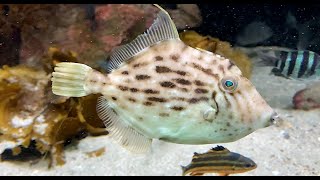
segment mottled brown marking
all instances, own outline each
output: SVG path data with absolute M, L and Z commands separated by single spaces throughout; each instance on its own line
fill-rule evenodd
M 113 96 L 112 97 L 112 98 L 115 102 L 117 99 L 117 98 Z
M 164 117 L 169 117 L 169 114 L 167 113 L 159 113 L 159 116 Z
M 227 68 L 229 70 L 235 65 L 230 59 L 229 64 Z
M 233 119 L 233 116 L 231 112 L 228 116 L 229 119 Z M 228 125 L 229 124 L 230 126 L 230 123 L 226 124 Z
M 228 136 L 232 136 L 234 134 L 230 133 L 229 132 Z
M 159 73 L 168 73 L 173 71 L 169 68 L 164 66 L 156 66 L 156 72 Z
M 199 94 L 203 94 L 208 93 L 208 90 L 206 89 L 198 88 L 194 90 L 195 92 L 195 93 Z
M 162 61 L 163 59 L 164 58 L 160 56 L 156 56 L 155 59 L 157 61 Z
M 195 80 L 194 83 L 195 85 L 200 86 L 204 86 L 205 84 L 205 83 L 199 80 Z
M 227 121 L 226 126 L 230 127 L 232 125 L 228 122 Z
M 201 53 L 198 58 L 198 60 L 201 60 L 199 61 L 203 60 L 203 55 Z
M 128 71 L 124 71 L 120 74 L 127 75 L 130 73 Z
M 97 81 L 93 79 L 90 79 L 90 83 L 94 83 L 92 84 L 97 83 Z
M 142 65 L 139 63 L 135 64 L 134 63 L 133 68 L 141 67 L 140 66 Z
M 148 75 L 136 75 L 136 79 L 139 80 L 144 80 L 152 78 Z
M 189 90 L 186 88 L 179 88 L 180 90 L 184 92 L 188 92 Z
M 174 106 L 170 108 L 176 111 L 180 111 L 184 110 L 184 107 L 178 106 Z
M 194 68 L 199 70 L 203 72 L 208 75 L 212 76 L 217 79 L 220 77 L 216 74 L 212 73 L 212 70 L 211 69 L 207 69 L 198 64 L 194 63 L 192 63 L 192 64 Z
M 150 89 L 147 89 L 143 91 L 147 94 L 159 94 L 159 91 Z
M 173 97 L 172 99 L 180 101 L 184 101 L 187 100 L 183 97 Z
M 171 55 L 170 57 L 173 61 L 177 62 L 179 58 L 179 55 L 175 54 Z
M 175 84 L 169 81 L 162 81 L 164 82 L 160 82 L 160 84 L 162 87 L 173 88 L 176 86 Z
M 227 129 L 223 129 L 223 131 L 227 131 Z
M 130 97 L 130 98 L 127 99 L 132 102 L 136 102 L 136 99 Z
M 192 83 L 190 81 L 185 79 L 179 78 L 177 79 L 173 79 L 179 84 L 185 85 L 189 85 Z
M 226 96 L 224 92 L 223 94 L 224 98 L 227 104 L 227 108 L 230 108 L 231 106 L 231 104 L 229 100 Z
M 138 119 L 139 121 L 143 121 L 143 118 L 142 117 L 138 117 Z
M 164 98 L 152 97 L 150 97 L 147 98 L 149 101 L 160 102 L 162 103 L 168 101 Z
M 215 90 L 214 92 L 213 90 L 211 98 L 215 100 L 216 94 L 217 94 Z
M 193 98 L 189 99 L 189 101 L 188 102 L 192 104 L 198 103 L 198 102 L 202 101 L 206 101 L 210 100 L 206 97 L 202 97 L 198 98 Z
M 184 45 L 181 50 L 182 53 L 187 50 L 189 46 Z
M 216 65 L 217 63 L 217 62 L 214 58 L 212 61 L 212 65 Z
M 152 102 L 146 101 L 148 102 L 144 102 L 143 105 L 148 106 L 152 106 L 154 104 Z
M 179 71 L 175 71 L 175 73 L 180 74 L 178 75 L 185 76 L 187 73 L 185 71 L 181 71 L 177 70 Z
M 222 73 L 223 74 L 225 74 L 225 71 L 223 66 L 221 65 L 219 65 L 218 68 Z
M 119 85 L 118 88 L 122 91 L 128 91 L 129 88 L 128 87 Z
M 130 91 L 133 92 L 137 92 L 140 91 L 136 88 L 130 88 Z

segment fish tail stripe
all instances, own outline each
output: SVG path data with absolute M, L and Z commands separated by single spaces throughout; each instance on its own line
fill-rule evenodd
M 313 75 L 314 74 L 318 64 L 319 60 L 319 55 L 318 54 L 314 54 L 314 57 L 312 65 L 310 72 L 310 75 Z
M 302 77 L 305 73 L 306 72 L 309 59 L 309 51 L 303 51 L 303 58 L 300 68 L 298 75 L 298 78 Z
M 297 58 L 298 56 L 299 58 L 298 53 L 299 52 L 294 51 L 296 52 L 292 52 L 291 55 L 291 59 L 289 63 L 289 68 L 288 69 L 287 76 L 290 76 L 292 73 L 295 67 Z
M 286 52 L 282 51 L 281 53 L 280 51 L 280 57 L 281 61 L 280 70 L 282 72 L 286 64 L 286 62 L 288 58 L 288 52 Z

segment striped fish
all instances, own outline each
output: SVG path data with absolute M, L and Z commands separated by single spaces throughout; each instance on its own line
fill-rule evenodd
M 271 72 L 275 75 L 284 77 L 289 78 L 299 79 L 300 78 L 307 78 L 314 75 L 319 75 L 319 73 L 316 73 L 319 67 L 318 65 L 320 60 L 318 54 L 314 52 L 305 50 L 290 50 L 286 51 L 276 51 L 274 52 L 275 56 L 273 57 L 264 57 L 264 59 L 269 58 L 273 61 L 274 65 L 274 67 Z
M 177 30 L 168 13 L 158 6 L 160 10 L 157 19 L 145 33 L 140 35 L 130 43 L 117 48 L 112 54 L 108 66 L 108 74 L 103 74 L 86 65 L 78 63 L 59 63 L 53 72 L 52 83 L 52 90 L 54 94 L 63 96 L 80 97 L 93 93 L 102 94 L 97 103 L 97 113 L 105 124 L 110 136 L 132 152 L 146 152 L 151 145 L 153 139 L 159 139 L 165 141 L 182 144 L 209 144 L 235 141 L 249 134 L 258 129 L 270 126 L 279 117 L 261 96 L 249 80 L 244 77 L 238 67 L 233 64 L 230 60 L 215 54 L 188 46 L 180 40 Z
M 226 176 L 230 174 L 241 173 L 249 171 L 255 169 L 257 166 L 255 162 L 248 158 L 241 155 L 237 153 L 231 152 L 227 149 L 222 146 L 218 146 L 214 148 L 203 154 L 195 153 L 190 164 L 186 166 L 182 166 L 183 176 L 190 174 L 192 176 L 198 176 L 203 175 L 207 173 L 216 173 L 222 176 Z

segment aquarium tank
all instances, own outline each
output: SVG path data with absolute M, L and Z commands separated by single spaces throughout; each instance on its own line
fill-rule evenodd
M 320 4 L 270 3 L 219 3 L 208 4 L 0 4 L 0 175 L 29 176 L 51 175 L 156 176 L 250 176 L 320 175 L 320 50 Z

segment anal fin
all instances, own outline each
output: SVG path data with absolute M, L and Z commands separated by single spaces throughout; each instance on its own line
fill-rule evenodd
M 106 127 L 110 134 L 110 136 L 124 147 L 130 151 L 136 153 L 142 153 L 147 152 L 150 148 L 152 143 L 152 139 L 148 138 L 134 129 L 118 116 L 116 112 L 111 108 L 106 99 L 102 96 L 98 98 L 97 107 L 97 111 L 98 115 L 103 121 Z

